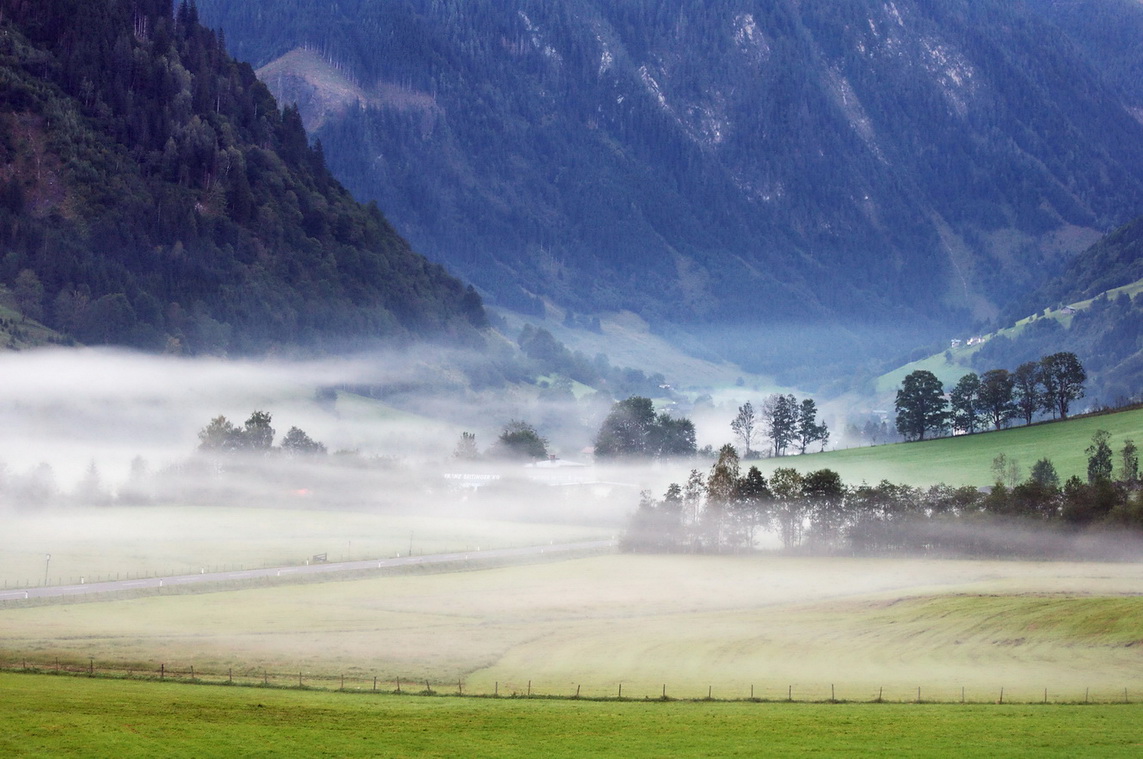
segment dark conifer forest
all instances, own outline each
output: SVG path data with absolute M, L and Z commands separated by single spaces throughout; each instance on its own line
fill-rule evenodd
M 69 338 L 87 344 L 115 344 L 192 353 L 258 353 L 285 346 L 333 350 L 380 338 L 438 335 L 469 339 L 486 321 L 479 295 L 413 251 L 373 205 L 358 204 L 328 171 L 321 145 L 309 143 L 296 107 L 281 109 L 248 65 L 229 58 L 222 35 L 200 24 L 195 4 L 153 0 L 0 0 L 0 279 L 24 315 L 41 320 Z

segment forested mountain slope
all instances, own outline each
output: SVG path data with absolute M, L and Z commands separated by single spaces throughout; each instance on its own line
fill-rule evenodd
M 359 205 L 328 171 L 320 148 L 311 147 L 296 108 L 281 110 L 249 66 L 231 60 L 217 34 L 199 24 L 193 4 L 173 8 L 170 0 L 0 0 L 0 283 L 7 285 L 12 306 L 80 341 L 195 352 L 256 352 L 281 347 L 334 348 L 362 340 L 432 334 L 468 335 L 486 320 L 479 297 L 437 265 L 414 253 L 375 208 Z
M 800 379 L 820 377 L 826 364 L 844 365 L 990 316 L 1103 234 L 1143 210 L 1143 127 L 1110 70 L 1125 57 L 1095 60 L 1042 4 L 998 0 L 826 0 L 822 2 L 717 0 L 695 4 L 676 0 L 341 0 L 333 5 L 315 0 L 199 0 L 207 23 L 224 28 L 231 50 L 265 70 L 268 84 L 304 105 L 336 174 L 362 197 L 373 198 L 420 250 L 470 278 L 500 303 L 527 312 L 541 295 L 582 312 L 632 308 L 664 331 L 679 325 L 704 337 L 703 347 Z M 1115 3 L 1105 25 L 1125 24 L 1143 15 L 1140 4 Z M 828 340 L 818 344 L 807 325 L 824 326 Z
M 1064 350 L 1076 353 L 1089 372 L 1088 396 L 1098 404 L 1115 405 L 1143 399 L 1143 232 L 1143 216 L 1116 230 L 1077 256 L 1061 275 L 1037 289 L 1008 311 L 1007 323 L 1016 325 L 984 343 L 972 357 L 972 366 L 982 371 L 994 367 L 1014 368 L 1020 364 L 1051 352 Z M 1039 316 L 1027 322 L 1024 318 L 1038 312 Z

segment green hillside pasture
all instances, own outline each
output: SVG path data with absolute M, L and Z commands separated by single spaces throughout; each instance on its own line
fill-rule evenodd
M 227 757 L 397 756 L 462 757 L 703 756 L 737 757 L 822 755 L 946 757 L 1137 756 L 1143 725 L 1143 707 L 1136 705 L 1039 706 L 1017 705 L 662 703 L 371 697 L 338 694 L 0 674 L 0 752 L 6 756 Z
M 611 533 L 595 528 L 456 518 L 380 515 L 370 513 L 296 509 L 173 507 L 116 507 L 5 514 L 0 532 L 0 587 L 42 586 L 46 569 L 50 585 L 139 577 L 302 564 L 315 554 L 326 553 L 330 562 L 407 555 L 411 545 L 416 555 L 608 538 Z
M 1108 430 L 1117 459 L 1125 439 L 1143 442 L 1143 408 L 1128 411 L 1073 419 L 1067 421 L 919 442 L 848 449 L 752 462 L 768 474 L 778 467 L 793 467 L 803 472 L 827 468 L 837 471 L 847 484 L 876 483 L 882 480 L 924 487 L 941 482 L 951 485 L 993 485 L 992 460 L 1001 453 L 1019 463 L 1021 478 L 1026 478 L 1033 464 L 1041 458 L 1051 459 L 1062 482 L 1074 474 L 1086 482 L 1087 449 L 1096 430 Z
M 982 336 L 984 340 L 973 345 L 965 345 L 926 357 L 897 368 L 877 378 L 874 384 L 875 392 L 891 400 L 907 375 L 916 370 L 927 370 L 935 374 L 948 389 L 964 375 L 975 370 L 970 366 L 972 356 L 989 340 L 997 336 L 1018 337 L 1033 320 L 1045 318 L 1057 321 L 1065 328 L 1070 328 L 1075 313 L 1056 308 L 1045 315 L 1040 314 L 1021 319 L 1013 325 Z M 1143 291 L 1143 279 L 1105 292 L 1112 301 L 1122 293 L 1132 297 Z M 1092 298 L 1067 305 L 1075 311 L 1086 311 L 1096 298 Z
M 55 662 L 156 671 L 163 662 L 168 670 L 213 672 L 258 679 L 265 670 L 290 683 L 299 672 L 308 677 L 347 675 L 361 683 L 431 680 L 437 690 L 479 693 L 607 696 L 650 697 L 703 698 L 768 698 L 873 700 L 881 690 L 888 701 L 922 700 L 960 701 L 997 701 L 1002 687 L 1011 701 L 1049 701 L 1122 700 L 1125 688 L 1143 701 L 1143 583 L 1143 567 L 1137 564 L 617 555 L 549 564 L 451 574 L 411 575 L 332 583 L 0 610 L 0 657 L 7 666 L 49 666 Z

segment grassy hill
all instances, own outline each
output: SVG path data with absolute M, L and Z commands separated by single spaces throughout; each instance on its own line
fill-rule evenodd
M 803 472 L 825 468 L 836 470 L 847 483 L 888 481 L 926 487 L 941 482 L 951 485 L 987 486 L 995 482 L 990 466 L 999 453 L 1018 462 L 1025 477 L 1033 463 L 1042 458 L 1051 459 L 1062 481 L 1074 474 L 1086 480 L 1086 450 L 1095 431 L 1101 429 L 1111 432 L 1111 444 L 1117 455 L 1125 439 L 1143 441 L 1143 408 L 1075 418 L 1062 422 L 1045 423 L 999 431 L 925 441 L 840 450 L 757 462 L 766 474 L 778 466 L 792 466 Z

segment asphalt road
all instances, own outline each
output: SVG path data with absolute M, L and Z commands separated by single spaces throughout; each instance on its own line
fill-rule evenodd
M 500 549 L 341 562 L 319 563 L 306 565 L 192 574 L 152 578 L 30 588 L 0 591 L 0 601 L 6 601 L 81 596 L 137 590 L 241 581 L 270 577 L 285 578 L 421 565 L 435 566 L 474 561 L 495 561 L 555 554 L 600 550 L 614 546 L 614 541 L 592 541 L 588 542 Z

